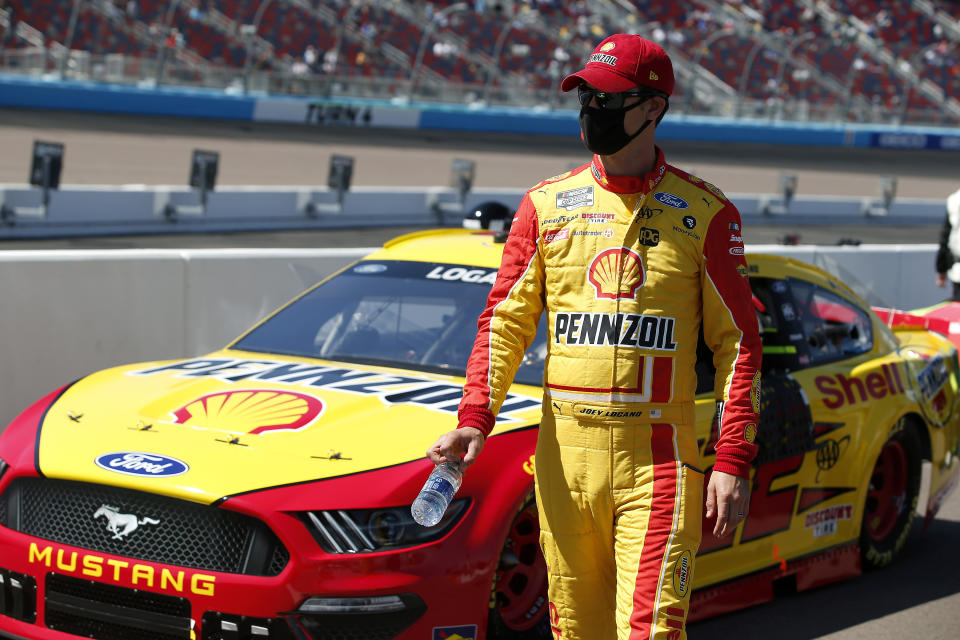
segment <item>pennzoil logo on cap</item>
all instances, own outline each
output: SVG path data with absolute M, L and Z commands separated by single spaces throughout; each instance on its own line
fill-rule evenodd
M 641 257 L 638 253 L 626 247 L 618 247 L 605 250 L 596 255 L 589 267 L 588 280 L 595 288 L 597 299 L 634 299 L 637 291 L 645 282 L 645 272 Z
M 254 435 L 274 431 L 298 431 L 310 425 L 324 412 L 324 403 L 318 398 L 298 392 L 254 389 L 213 393 L 203 396 L 174 411 L 175 423 L 202 428 L 214 428 Z
M 616 45 L 614 42 L 608 42 L 600 47 L 598 51 L 590 55 L 588 62 L 596 62 L 616 66 L 617 57 L 606 53 L 614 49 Z

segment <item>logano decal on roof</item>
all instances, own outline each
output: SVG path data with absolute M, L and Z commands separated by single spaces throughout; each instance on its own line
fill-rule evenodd
M 323 413 L 325 406 L 320 399 L 302 393 L 259 389 L 244 389 L 207 394 L 190 402 L 173 412 L 175 423 L 193 427 L 223 429 L 255 435 L 280 431 L 299 431 L 313 424 Z
M 171 477 L 181 475 L 189 470 L 189 465 L 181 460 L 167 456 L 142 452 L 131 452 L 126 451 L 102 454 L 95 459 L 96 465 L 108 471 L 128 475 L 142 477 Z
M 228 383 L 258 381 L 314 389 L 322 389 L 359 395 L 376 397 L 387 406 L 404 403 L 414 404 L 428 409 L 455 416 L 462 396 L 462 385 L 405 375 L 393 374 L 338 367 L 279 361 L 219 358 L 183 360 L 159 367 L 127 372 L 127 375 L 146 376 L 167 374 L 180 378 L 213 378 Z M 501 425 L 519 422 L 517 414 L 540 406 L 540 400 L 509 392 L 497 419 Z

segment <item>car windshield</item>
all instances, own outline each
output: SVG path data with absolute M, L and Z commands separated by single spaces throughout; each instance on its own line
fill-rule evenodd
M 382 260 L 361 262 L 311 290 L 267 320 L 232 345 L 234 349 L 412 369 L 462 376 L 477 333 L 477 322 L 496 274 L 496 269 L 439 263 Z M 516 382 L 540 385 L 546 348 L 542 318 L 537 335 L 524 357 L 516 376 Z

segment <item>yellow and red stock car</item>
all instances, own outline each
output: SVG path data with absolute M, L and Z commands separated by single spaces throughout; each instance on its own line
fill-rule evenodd
M 55 640 L 83 637 L 114 639 L 455 639 L 548 637 L 545 570 L 539 552 L 532 472 L 547 332 L 543 330 L 527 354 L 494 431 L 442 522 L 424 529 L 410 519 L 410 505 L 431 469 L 423 453 L 438 435 L 452 428 L 478 316 L 499 264 L 502 246 L 491 233 L 448 230 L 406 235 L 313 288 L 220 352 L 193 359 L 137 364 L 94 373 L 40 399 L 11 423 L 0 438 L 0 637 Z M 950 342 L 927 329 L 891 329 L 848 287 L 815 267 L 773 256 L 753 255 L 749 274 L 765 346 L 761 418 L 749 516 L 732 538 L 717 539 L 706 530 L 692 585 L 691 620 L 765 601 L 782 585 L 802 590 L 887 564 L 897 557 L 917 512 L 930 518 L 958 476 L 958 353 Z M 697 416 L 703 469 L 714 461 L 710 357 L 700 359 Z

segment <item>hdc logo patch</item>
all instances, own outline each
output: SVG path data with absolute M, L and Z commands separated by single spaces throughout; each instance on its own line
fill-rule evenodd
M 461 625 L 463 626 L 435 627 L 433 630 L 432 640 L 476 640 L 477 634 L 477 625 Z

